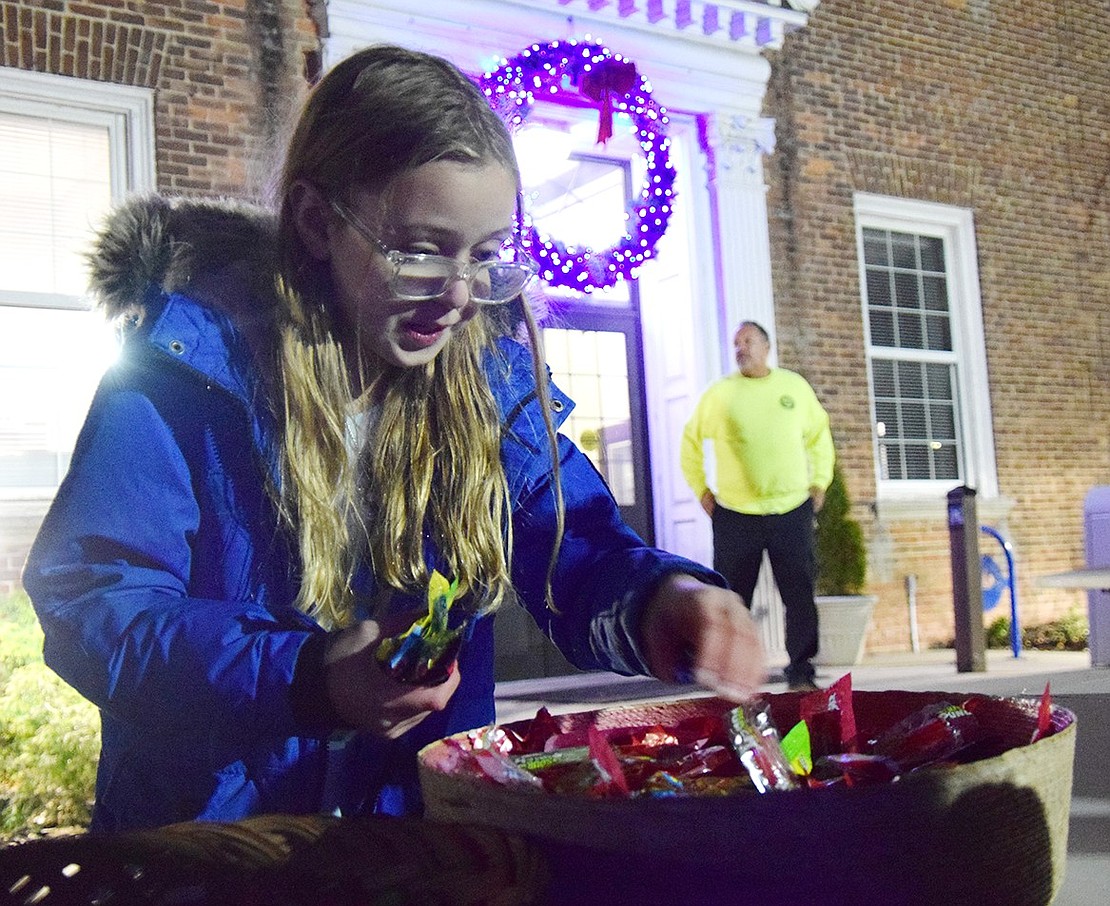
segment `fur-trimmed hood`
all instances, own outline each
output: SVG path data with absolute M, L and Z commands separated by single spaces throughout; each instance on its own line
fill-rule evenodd
M 147 316 L 151 291 L 163 293 L 187 292 L 237 319 L 253 319 L 281 304 L 274 285 L 278 271 L 275 215 L 259 206 L 232 200 L 204 200 L 149 195 L 132 197 L 110 212 L 89 256 L 91 290 L 108 317 L 129 316 L 140 322 Z M 240 307 L 250 303 L 249 314 Z

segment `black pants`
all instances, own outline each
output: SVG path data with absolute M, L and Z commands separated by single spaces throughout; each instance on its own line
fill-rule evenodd
M 752 515 L 738 513 L 717 505 L 712 518 L 714 555 L 714 567 L 742 598 L 750 610 L 764 551 L 767 552 L 776 584 L 785 608 L 786 647 L 790 662 L 785 671 L 788 682 L 812 680 L 815 674 L 811 661 L 818 649 L 818 619 L 814 598 L 814 585 L 816 570 L 813 528 L 814 513 L 811 499 L 786 514 Z

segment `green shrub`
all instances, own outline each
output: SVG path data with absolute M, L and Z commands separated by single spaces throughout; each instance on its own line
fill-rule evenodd
M 1039 624 L 1024 626 L 1021 631 L 1022 649 L 1082 651 L 1088 647 L 1089 629 L 1086 616 L 1079 610 L 1073 609 L 1063 616 L 1054 620 Z M 1002 616 L 995 619 L 986 630 L 986 646 L 993 649 L 1010 647 L 1010 619 Z
M 1061 618 L 1047 623 L 1027 627 L 1022 630 L 1023 646 L 1043 650 L 1083 650 L 1088 647 L 1089 633 L 1087 618 L 1082 612 L 1073 609 Z
M 997 617 L 986 629 L 986 647 L 989 649 L 1000 649 L 1010 647 L 1010 622 L 1008 618 L 1004 617 Z
M 42 634 L 25 593 L 0 598 L 0 750 L 5 754 L 0 763 L 0 832 L 17 837 L 26 836 L 54 827 L 84 826 L 88 823 L 95 784 L 95 774 L 100 742 L 98 710 L 43 664 L 42 657 Z
M 42 648 L 43 636 L 26 593 L 18 592 L 0 598 L 0 664 L 0 692 L 14 670 L 27 664 L 42 661 Z
M 826 492 L 823 506 L 815 518 L 815 553 L 817 564 L 815 590 L 818 595 L 854 595 L 860 593 L 864 585 L 866 576 L 867 555 L 861 527 L 850 515 L 851 505 L 841 469 L 838 464 L 834 469 L 833 479 Z

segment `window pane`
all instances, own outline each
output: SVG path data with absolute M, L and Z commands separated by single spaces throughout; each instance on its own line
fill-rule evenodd
M 948 312 L 948 306 L 946 282 L 943 277 L 931 276 L 923 276 L 922 281 L 923 298 L 925 307 L 931 311 Z
M 894 279 L 896 304 L 902 308 L 917 310 L 921 304 L 917 274 L 896 273 Z
M 897 315 L 896 321 L 897 329 L 897 348 L 904 348 L 919 349 L 923 348 L 923 333 L 920 315 L 916 311 L 911 313 L 901 312 Z
M 888 310 L 884 311 L 872 309 L 869 314 L 871 341 L 873 345 L 881 346 L 896 347 L 893 314 Z
M 952 351 L 952 340 L 950 328 L 950 322 L 947 316 L 935 316 L 929 315 L 925 320 L 927 336 L 926 343 L 926 348 L 930 350 L 945 351 Z
M 0 397 L 5 403 L 0 409 L 0 493 L 22 489 L 55 487 L 64 475 L 97 380 L 118 352 L 113 333 L 100 312 L 22 308 L 0 305 Z
M 879 452 L 880 478 L 884 480 L 893 479 L 901 479 L 905 477 L 899 456 L 897 445 L 886 443 L 879 443 Z
M 943 240 L 936 238 L 896 232 L 868 229 L 863 231 L 867 264 L 865 293 L 871 327 L 871 345 L 909 349 L 952 351 L 952 342 L 947 283 L 947 276 L 943 270 Z M 897 309 L 893 325 L 877 312 L 892 305 Z M 893 265 L 886 265 L 886 255 L 878 251 L 888 245 L 893 255 Z
M 954 372 L 951 365 L 944 364 L 874 359 L 872 370 L 876 441 L 878 446 L 880 476 L 883 480 L 959 478 L 960 446 L 954 388 Z
M 903 425 L 903 437 L 917 439 L 927 438 L 928 434 L 926 418 L 926 406 L 916 402 L 903 402 L 901 409 Z
M 924 379 L 921 364 L 913 362 L 902 362 L 898 364 L 897 373 L 898 383 L 897 387 L 899 396 L 903 398 L 924 399 Z
M 905 464 L 905 479 L 930 479 L 934 477 L 931 472 L 929 451 L 926 445 L 920 444 L 906 444 L 904 448 Z
M 918 236 L 921 259 L 921 268 L 924 270 L 944 273 L 945 267 L 943 240 L 937 237 Z
M 101 313 L 84 310 L 87 287 L 86 253 L 93 233 L 112 203 L 110 136 L 108 126 L 0 112 L 0 203 L 6 215 L 0 222 L 0 288 L 5 302 L 0 309 L 0 497 L 49 495 L 63 477 L 99 376 L 117 352 L 113 334 Z
M 890 283 L 889 272 L 885 270 L 878 271 L 874 270 L 868 270 L 866 275 L 868 300 L 870 305 L 874 307 L 883 306 L 888 306 L 892 304 L 892 295 Z
M 934 451 L 933 455 L 935 478 L 940 479 L 949 479 L 954 480 L 959 478 L 958 449 L 955 444 L 944 444 Z
M 933 400 L 953 400 L 951 370 L 948 366 L 938 365 L 929 365 L 926 370 L 929 398 Z
M 891 360 L 875 359 L 872 364 L 873 379 L 876 397 L 893 397 L 895 392 L 894 364 Z
M 898 416 L 898 409 L 897 405 L 893 400 L 876 401 L 876 402 L 876 420 L 885 426 L 884 433 L 896 436 L 900 436 L 900 422 Z
M 111 205 L 108 129 L 100 126 L 0 113 L 0 200 L 7 215 L 0 222 L 0 288 L 12 292 L 53 293 L 79 297 L 86 291 L 87 277 L 83 256 L 95 228 Z
M 865 228 L 863 232 L 864 252 L 865 264 L 889 265 L 889 258 L 886 232 L 872 229 Z
M 918 267 L 916 248 L 916 237 L 909 234 L 890 232 L 890 239 L 893 258 L 893 265 L 897 268 L 914 269 Z
M 619 505 L 635 505 L 635 485 L 632 458 L 629 391 L 627 369 L 627 353 L 624 333 L 608 331 L 587 331 L 545 328 L 544 341 L 555 382 L 574 399 L 576 406 L 561 430 L 575 442 L 592 461 L 609 485 Z M 550 350 L 558 350 L 559 354 L 553 357 Z
M 930 430 L 930 436 L 935 439 L 955 440 L 955 420 L 953 408 L 946 404 L 934 404 L 929 406 Z
M 529 123 L 515 132 L 513 141 L 521 169 L 524 208 L 542 237 L 563 243 L 568 249 L 581 250 L 588 247 L 600 252 L 618 245 L 628 228 L 627 197 L 629 185 L 636 186 L 642 179 L 647 167 L 634 130 L 624 114 L 617 113 L 614 132 L 606 146 L 606 154 L 600 157 L 595 150 L 597 130 L 596 115 L 537 98 Z M 576 290 L 561 286 L 545 288 L 551 297 L 571 296 L 581 304 L 627 308 L 631 303 L 628 281 L 620 280 L 613 286 L 579 299 Z

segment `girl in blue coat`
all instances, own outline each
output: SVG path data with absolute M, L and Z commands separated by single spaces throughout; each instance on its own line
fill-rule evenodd
M 556 428 L 572 404 L 546 380 L 536 328 L 521 292 L 536 269 L 517 242 L 519 175 L 508 131 L 469 79 L 439 58 L 384 45 L 359 52 L 331 70 L 309 95 L 286 155 L 277 218 L 245 205 L 135 198 L 112 215 L 93 252 L 93 289 L 125 334 L 122 357 L 101 382 L 64 482 L 29 557 L 23 580 L 44 626 L 46 662 L 101 709 L 103 733 L 93 823 L 99 829 L 137 828 L 190 819 L 231 820 L 266 812 L 410 813 L 420 810 L 414 755 L 426 742 L 494 720 L 493 619 L 498 607 L 524 605 L 573 664 L 677 680 L 688 673 L 719 692 L 743 697 L 764 679 L 758 638 L 742 604 L 712 571 L 645 545 L 621 520 L 611 495 L 591 464 Z M 446 679 L 436 684 L 404 683 L 375 656 L 382 639 L 402 632 L 422 614 L 433 570 L 458 582 L 454 622 L 471 615 Z M 513 339 L 522 321 L 529 339 Z

